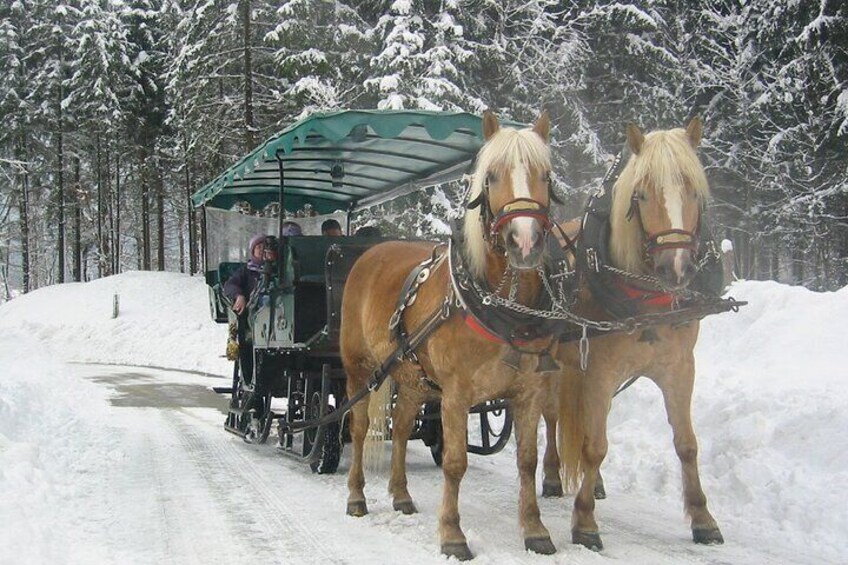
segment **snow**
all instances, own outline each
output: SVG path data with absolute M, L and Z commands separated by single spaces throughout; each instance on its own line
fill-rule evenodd
M 312 475 L 303 463 L 282 457 L 271 446 L 248 446 L 221 430 L 222 414 L 214 408 L 180 404 L 179 393 L 166 408 L 125 402 L 132 388 L 153 384 L 172 391 L 225 383 L 231 366 L 222 359 L 226 327 L 210 322 L 203 279 L 170 273 L 131 272 L 92 282 L 57 285 L 20 296 L 0 307 L 0 517 L 0 563 L 224 563 L 239 559 L 268 562 L 441 563 L 436 532 L 441 476 L 418 441 L 410 447 L 410 485 L 421 513 L 405 517 L 392 511 L 383 476 L 368 479 L 369 516 L 357 520 L 344 516 L 348 446 L 338 475 Z M 739 311 L 705 319 L 696 351 L 698 372 L 692 409 L 699 439 L 701 479 L 712 510 L 728 543 L 720 547 L 694 546 L 680 513 L 680 472 L 658 389 L 642 379 L 614 401 L 609 425 L 610 451 L 603 468 L 609 498 L 598 503 L 598 517 L 606 547 L 600 555 L 569 544 L 570 499 L 540 501 L 542 515 L 560 552 L 549 558 L 524 553 L 516 523 L 514 443 L 494 457 L 470 457 L 459 510 L 477 563 L 594 563 L 610 558 L 629 563 L 848 563 L 848 526 L 848 383 L 844 329 L 848 311 L 848 287 L 825 294 L 771 282 L 739 281 L 728 293 L 750 303 Z M 120 296 L 120 314 L 112 319 L 113 295 Z M 149 366 L 194 371 L 187 373 L 126 366 Z M 249 518 L 258 507 L 261 520 Z

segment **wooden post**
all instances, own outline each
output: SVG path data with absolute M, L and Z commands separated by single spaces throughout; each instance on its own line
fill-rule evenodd
M 112 318 L 114 319 L 118 317 L 119 311 L 119 296 L 116 292 L 113 296 L 113 307 Z

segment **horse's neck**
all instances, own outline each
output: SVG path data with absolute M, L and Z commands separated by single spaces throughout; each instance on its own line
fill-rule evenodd
M 498 288 L 506 275 L 506 279 L 498 295 L 504 298 L 509 297 L 512 280 L 512 274 L 507 272 L 507 260 L 503 255 L 489 251 L 487 255 L 486 282 L 492 291 Z M 520 304 L 531 306 L 536 303 L 541 289 L 541 282 L 537 270 L 525 270 L 518 273 L 517 281 L 518 287 L 515 299 Z

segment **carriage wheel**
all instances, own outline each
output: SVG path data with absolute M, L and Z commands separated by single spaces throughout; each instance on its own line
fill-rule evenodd
M 304 421 L 315 420 L 320 417 L 320 413 L 322 398 L 320 391 L 315 391 L 310 396 L 304 411 Z M 319 437 L 319 432 L 320 428 L 308 428 L 303 431 L 303 450 L 302 455 L 305 456 L 309 455 Z
M 442 467 L 444 442 L 443 437 L 443 430 L 440 415 L 440 402 L 429 402 L 425 404 L 423 412 L 425 416 L 436 415 L 432 418 L 425 418 L 421 425 L 424 444 L 430 447 L 431 455 L 436 465 Z
M 443 449 L 444 447 L 442 429 L 440 421 L 438 424 L 438 434 L 436 442 L 430 446 L 431 455 L 434 461 L 437 466 L 441 467 L 443 462 Z
M 489 455 L 499 452 L 506 444 L 511 434 L 513 421 L 511 409 L 507 406 L 503 405 L 502 401 L 495 400 L 485 402 L 480 413 L 480 429 L 482 446 L 469 445 L 468 449 L 470 453 Z
M 320 454 L 318 458 L 310 462 L 310 467 L 313 473 L 324 474 L 332 474 L 336 472 L 340 461 L 342 448 L 341 427 L 338 421 L 319 427 L 316 433 L 320 433 L 323 439 Z M 326 414 L 332 413 L 335 409 L 330 405 Z
M 234 382 L 229 414 L 225 426 L 240 435 L 247 443 L 265 443 L 270 433 L 271 421 L 270 415 L 271 409 L 271 393 L 262 394 L 247 387 L 242 371 L 240 362 L 236 359 L 234 370 Z

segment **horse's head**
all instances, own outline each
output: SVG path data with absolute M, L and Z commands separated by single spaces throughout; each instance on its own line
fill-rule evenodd
M 681 128 L 657 131 L 644 135 L 637 126 L 630 124 L 627 129 L 627 141 L 632 155 L 615 185 L 611 214 L 610 252 L 613 262 L 620 267 L 637 274 L 653 274 L 669 287 L 680 288 L 688 284 L 696 272 L 695 258 L 698 252 L 701 215 L 709 194 L 706 176 L 695 150 L 700 142 L 702 131 L 701 121 L 694 117 L 685 130 Z
M 550 225 L 549 212 L 551 163 L 548 139 L 550 124 L 547 113 L 543 112 L 533 127 L 522 130 L 501 127 L 492 111 L 485 111 L 483 118 L 483 131 L 486 142 L 478 154 L 469 198 L 468 209 L 465 220 L 466 250 L 472 272 L 481 277 L 485 269 L 486 252 L 493 250 L 504 252 L 511 267 L 520 270 L 537 268 L 542 262 L 546 239 L 545 235 Z

